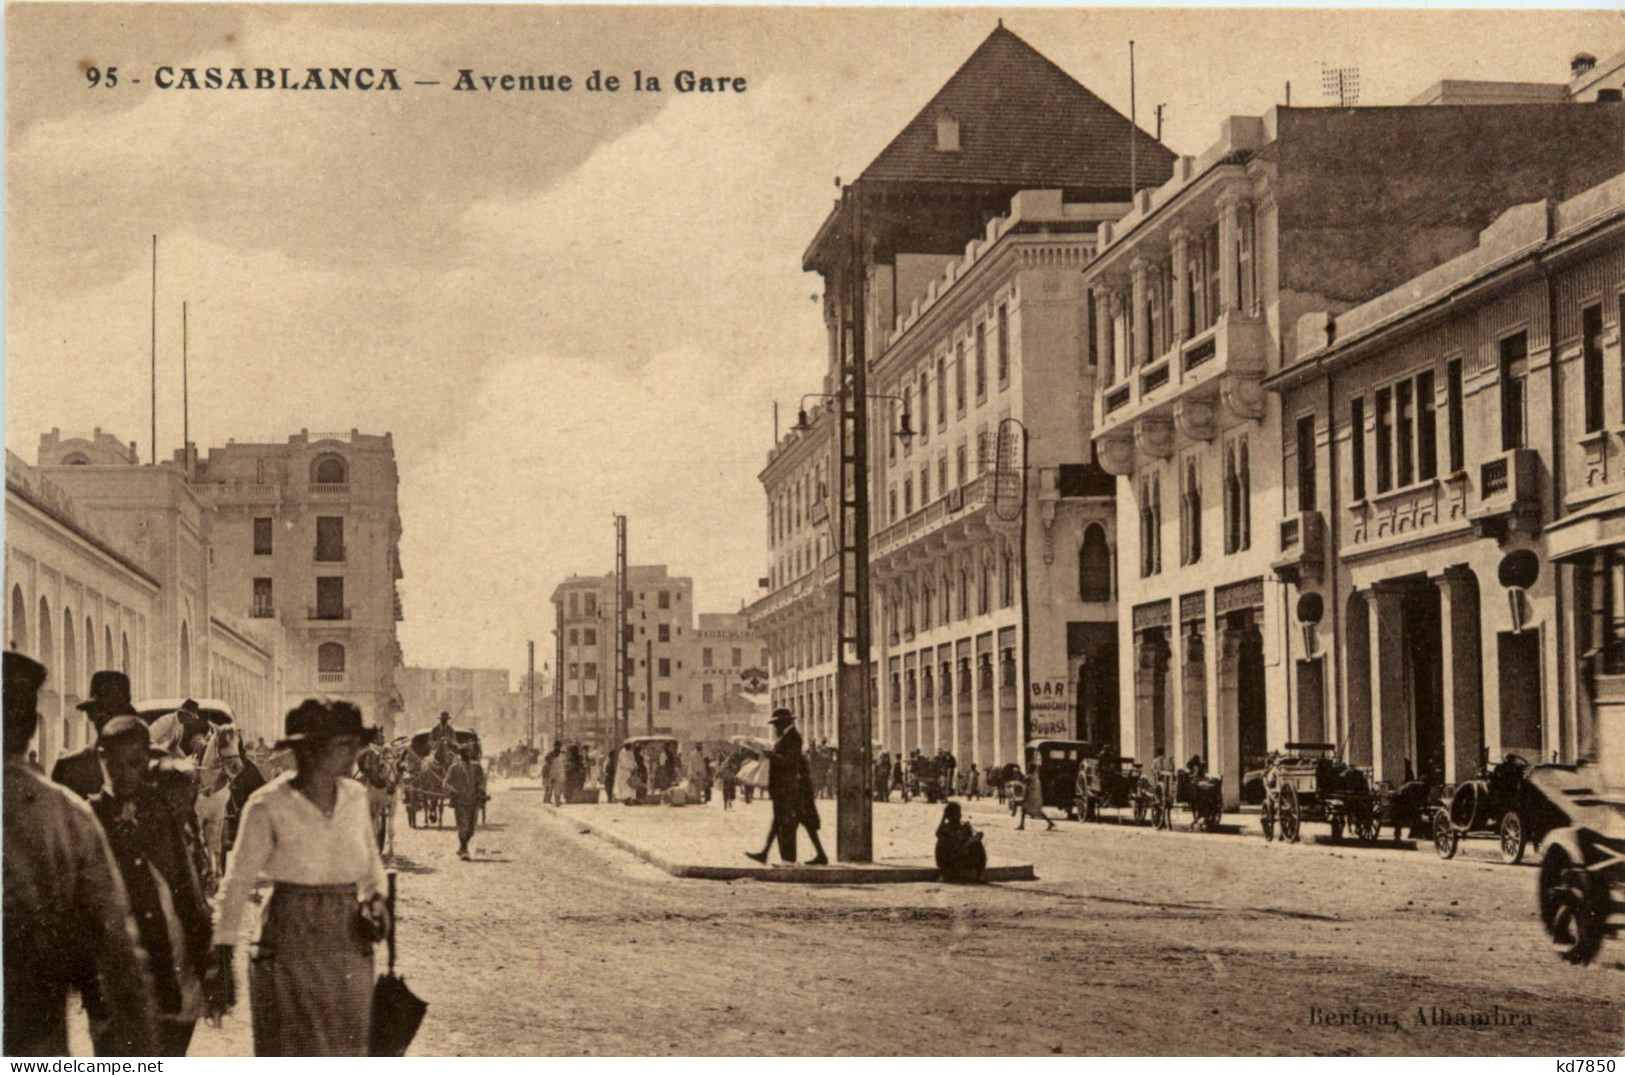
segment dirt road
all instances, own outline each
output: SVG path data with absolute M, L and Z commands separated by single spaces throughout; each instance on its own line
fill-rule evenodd
M 1267 846 L 1261 840 L 1068 824 L 1055 833 L 1010 831 L 1010 818 L 987 806 L 971 809 L 995 853 L 1034 861 L 1040 881 L 993 886 L 801 886 L 677 880 L 573 828 L 543 807 L 539 791 L 498 784 L 474 862 L 458 862 L 452 831 L 400 831 L 402 971 L 431 1007 L 413 1054 L 987 1054 L 1114 1053 L 1615 1055 L 1625 1043 L 1625 944 L 1605 952 L 1602 966 L 1571 968 L 1550 955 L 1532 917 L 1534 870 L 1404 851 Z M 199 1028 L 193 1056 L 249 1050 L 246 995 L 223 1029 Z M 895 804 L 879 808 L 928 855 L 935 808 Z

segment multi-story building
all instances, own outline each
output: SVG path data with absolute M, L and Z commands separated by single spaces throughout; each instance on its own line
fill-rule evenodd
M 1508 209 L 1483 231 L 1470 249 L 1370 301 L 1340 313 L 1311 312 L 1300 319 L 1294 359 L 1273 377 L 1291 430 L 1283 439 L 1286 505 L 1279 568 L 1307 615 L 1285 641 L 1291 678 L 1289 735 L 1347 743 L 1354 760 L 1375 765 L 1377 779 L 1399 780 L 1407 770 L 1451 783 L 1470 778 L 1485 759 L 1516 752 L 1531 760 L 1573 760 L 1594 750 L 1599 711 L 1619 722 L 1625 710 L 1608 708 L 1625 667 L 1619 618 L 1625 568 L 1618 551 L 1625 486 L 1625 359 L 1619 347 L 1625 305 L 1625 173 L 1566 200 L 1544 199 Z M 1553 152 L 1532 139 L 1528 156 Z
M 745 612 L 731 613 L 699 613 L 685 664 L 692 673 L 686 739 L 723 742 L 731 736 L 743 734 L 760 735 L 764 732 L 767 683 L 767 650 L 752 630 Z
M 1133 688 L 1122 748 L 1145 758 L 1202 756 L 1223 779 L 1227 805 L 1237 802 L 1242 773 L 1260 763 L 1267 751 L 1316 728 L 1316 717 L 1291 727 L 1288 701 L 1294 682 L 1306 696 L 1324 696 L 1339 675 L 1291 645 L 1296 625 L 1315 610 L 1288 604 L 1287 579 L 1316 570 L 1311 551 L 1325 548 L 1327 512 L 1313 466 L 1297 476 L 1295 445 L 1324 444 L 1326 403 L 1319 420 L 1269 394 L 1264 383 L 1297 350 L 1300 317 L 1315 310 L 1338 314 L 1465 250 L 1507 206 L 1577 190 L 1618 169 L 1622 143 L 1620 106 L 1603 104 L 1275 110 L 1262 117 L 1235 117 L 1224 123 L 1221 140 L 1199 158 L 1182 158 L 1168 184 L 1139 194 L 1130 215 L 1101 229 L 1100 252 L 1085 274 L 1094 305 L 1093 362 L 1100 371 L 1093 430 L 1102 465 L 1125 479 L 1119 485 L 1120 557 L 1122 676 Z M 1390 385 L 1386 406 L 1401 406 L 1400 388 Z M 1444 393 L 1443 371 L 1423 390 Z M 1413 380 L 1403 405 L 1417 407 Z
M 206 459 L 181 456 L 172 469 L 190 474 L 192 490 L 212 509 L 212 567 L 217 606 L 245 619 L 275 621 L 284 631 L 285 692 L 291 697 L 328 696 L 357 703 L 369 718 L 392 730 L 402 702 L 394 680 L 402 659 L 396 625 L 403 615 L 397 584 L 403 576 L 399 550 L 398 478 L 391 435 L 371 436 L 353 430 L 346 434 L 314 434 L 304 430 L 282 443 L 229 441 L 225 447 L 210 448 Z
M 628 567 L 625 615 L 629 734 L 689 734 L 687 714 L 698 692 L 689 663 L 694 618 L 692 578 L 671 576 L 665 565 Z M 607 745 L 615 738 L 615 575 L 568 577 L 552 594 L 562 645 L 556 677 L 565 740 Z
M 432 727 L 442 712 L 449 713 L 455 726 L 476 731 L 489 751 L 510 746 L 516 741 L 508 710 L 510 675 L 507 669 L 437 668 L 407 666 L 396 670 L 396 685 L 403 703 L 404 734 Z
M 1110 480 L 1093 467 L 1086 429 L 1075 420 L 1090 398 L 1092 373 L 1081 360 L 1088 331 L 1078 278 L 1101 222 L 1121 215 L 1135 186 L 1159 183 L 1171 173 L 1173 155 L 1022 40 L 1001 25 L 844 193 L 804 257 L 804 267 L 824 276 L 829 349 L 824 393 L 838 391 L 859 316 L 870 375 L 870 557 L 876 734 L 885 750 L 949 748 L 980 765 L 1017 760 L 1025 734 L 1111 736 L 1116 717 L 1111 561 L 1114 538 Z M 773 701 L 799 706 L 818 738 L 835 738 L 837 535 L 831 530 L 840 493 L 834 414 L 815 413 L 775 447 L 761 476 L 771 511 L 772 591 L 751 608 L 752 621 L 770 646 Z M 1027 458 L 1012 457 L 1000 498 L 992 472 L 1001 427 L 1013 447 L 1026 429 Z

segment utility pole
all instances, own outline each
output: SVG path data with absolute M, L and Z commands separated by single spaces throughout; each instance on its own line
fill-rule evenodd
M 1160 103 L 1155 106 L 1156 124 L 1156 141 L 1161 144 L 1163 136 L 1163 117 L 1166 104 Z
M 1134 60 L 1134 40 L 1129 40 L 1129 54 L 1130 93 L 1131 115 L 1130 150 L 1130 174 L 1131 202 L 1137 190 L 1137 137 L 1138 133 L 1136 111 L 1135 69 Z
M 615 566 L 615 615 L 614 620 L 615 642 L 615 729 L 613 735 L 617 743 L 630 735 L 630 682 L 626 665 L 628 657 L 626 633 L 627 629 L 627 552 L 626 515 L 616 514 L 615 519 L 616 541 Z
M 647 639 L 646 644 L 646 657 L 645 661 L 646 679 L 646 735 L 652 736 L 654 732 L 653 704 L 654 700 L 653 685 L 653 670 L 652 639 Z
M 183 462 L 187 481 L 192 480 L 192 469 L 189 428 L 189 395 L 188 322 L 187 303 L 183 301 Z
M 157 238 L 155 233 L 152 237 L 151 296 L 150 373 L 151 381 L 151 462 L 154 466 L 159 462 L 156 450 L 156 405 L 157 399 L 156 376 L 156 291 L 157 265 Z
M 563 690 L 564 652 L 564 640 L 565 636 L 563 599 L 559 599 L 556 606 L 555 651 L 555 671 L 554 682 L 555 705 L 554 740 L 556 744 L 564 739 L 564 713 L 565 703 Z
M 528 705 L 527 746 L 534 747 L 536 727 L 535 720 L 535 643 L 532 639 L 528 644 Z
M 837 859 L 846 863 L 873 861 L 871 773 L 872 716 L 870 710 L 871 627 L 868 546 L 869 530 L 869 491 L 865 330 L 865 240 L 863 232 L 863 188 L 860 181 L 842 191 L 850 234 L 850 262 L 843 273 L 844 299 L 837 311 L 841 375 L 839 387 L 840 419 L 837 430 L 840 465 L 839 525 L 838 544 L 840 560 L 837 627 L 838 753 Z

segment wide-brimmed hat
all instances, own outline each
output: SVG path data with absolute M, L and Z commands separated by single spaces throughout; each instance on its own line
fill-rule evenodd
M 796 719 L 792 711 L 782 708 L 774 711 L 768 722 L 770 725 L 777 726 L 784 724 L 791 723 Z
M 287 714 L 284 735 L 275 746 L 280 748 L 300 742 L 317 742 L 341 736 L 357 736 L 365 742 L 376 741 L 380 729 L 364 725 L 361 710 L 352 703 L 341 701 L 325 702 L 314 699 L 308 699 Z
M 122 672 L 114 670 L 101 670 L 94 673 L 90 682 L 89 698 L 76 706 L 80 710 L 108 717 L 139 715 L 131 702 L 131 687 L 129 677 Z

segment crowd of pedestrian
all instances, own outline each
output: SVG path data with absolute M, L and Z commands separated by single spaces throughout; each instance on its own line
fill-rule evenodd
M 131 703 L 129 679 L 118 671 L 96 671 L 83 709 L 96 734 L 92 745 L 59 759 L 48 780 L 28 747 L 39 725 L 38 698 L 48 676 L 44 666 L 17 652 L 4 653 L 3 1042 L 7 1056 L 64 1055 L 68 1050 L 68 1000 L 80 995 L 97 1056 L 185 1055 L 199 1019 L 220 1022 L 236 1007 L 233 960 L 251 896 L 260 883 L 271 883 L 247 976 L 256 1055 L 367 1055 L 373 1002 L 372 945 L 389 930 L 384 869 L 365 786 L 353 779 L 359 751 L 379 737 L 356 705 L 309 699 L 287 714 L 284 736 L 273 745 L 242 743 L 234 727 L 212 725 L 191 701 L 172 712 L 142 716 Z

